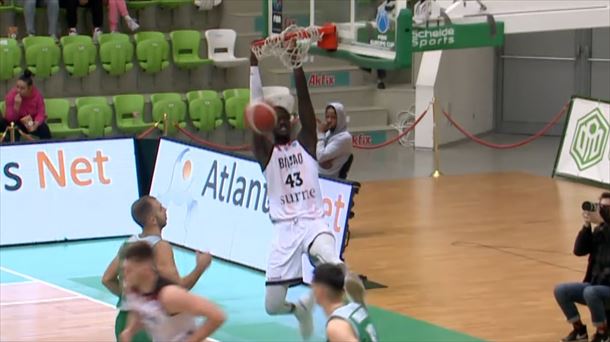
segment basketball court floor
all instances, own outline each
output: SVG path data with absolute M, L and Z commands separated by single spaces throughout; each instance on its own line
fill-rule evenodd
M 462 155 L 474 162 L 456 162 L 456 157 L 446 157 L 445 176 L 438 179 L 427 177 L 383 181 L 365 180 L 356 201 L 356 216 L 350 223 L 352 234 L 345 256 L 352 268 L 383 287 L 372 289 L 368 292 L 373 318 L 378 326 L 382 341 L 548 341 L 560 339 L 569 329 L 553 299 L 553 287 L 557 282 L 582 280 L 587 259 L 571 255 L 574 239 L 581 226 L 580 207 L 581 201 L 597 199 L 602 189 L 550 178 L 555 140 L 538 141 L 519 152 L 490 152 L 469 143 L 445 147 L 445 156 Z M 115 255 L 122 239 L 104 240 L 0 248 L 0 340 L 5 341 L 109 341 L 113 339 L 114 305 L 115 299 L 99 282 L 108 261 Z M 289 317 L 268 317 L 264 311 L 264 277 L 261 273 L 216 260 L 193 290 L 219 303 L 227 312 L 229 320 L 215 337 L 221 341 L 299 341 L 296 319 Z M 407 163 L 420 152 L 401 152 L 385 160 L 394 174 L 387 178 L 405 178 L 416 167 Z M 180 270 L 186 273 L 194 264 L 193 252 L 176 249 L 176 260 Z M 316 314 L 316 341 L 323 341 L 324 317 L 318 308 Z M 291 289 L 289 296 L 294 299 L 308 289 L 303 286 Z M 430 164 L 417 172 L 420 176 L 430 172 Z M 379 165 L 374 176 L 383 178 Z M 589 319 L 588 313 L 581 308 L 582 318 Z M 516 160 L 531 164 L 530 168 L 520 165 Z M 374 157 L 365 168 L 373 169 Z M 524 169 L 529 172 L 511 172 L 515 169 Z M 402 169 L 397 166 L 401 160 L 405 163 Z M 364 172 L 356 167 L 354 175 Z

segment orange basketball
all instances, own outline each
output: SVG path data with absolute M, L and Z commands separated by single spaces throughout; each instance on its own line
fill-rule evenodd
M 260 101 L 256 101 L 251 103 L 246 107 L 245 112 L 245 118 L 248 125 L 254 132 L 261 134 L 267 133 L 272 131 L 276 124 L 277 118 L 275 110 L 268 104 L 264 102 Z

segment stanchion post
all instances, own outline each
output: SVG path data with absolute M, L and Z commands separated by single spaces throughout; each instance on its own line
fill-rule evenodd
M 10 142 L 13 143 L 15 142 L 15 126 L 14 122 L 11 122 L 11 124 L 9 128 L 9 132 Z
M 163 116 L 163 135 L 164 137 L 168 135 L 168 117 L 167 113 L 164 113 Z
M 430 176 L 434 178 L 438 178 L 443 175 L 440 170 L 440 160 L 439 137 L 439 125 L 441 109 L 437 99 L 434 98 L 432 107 L 433 111 L 433 142 L 434 164 L 434 170 Z

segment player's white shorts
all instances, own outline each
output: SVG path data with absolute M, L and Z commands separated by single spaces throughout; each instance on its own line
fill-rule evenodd
M 268 262 L 266 274 L 266 285 L 285 284 L 293 284 L 302 282 L 302 255 L 307 254 L 312 243 L 320 234 L 329 234 L 334 237 L 332 230 L 323 219 L 306 219 L 300 218 L 296 219 L 276 222 L 273 228 L 275 230 Z

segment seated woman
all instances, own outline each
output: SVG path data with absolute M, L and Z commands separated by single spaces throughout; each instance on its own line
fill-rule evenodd
M 51 135 L 49 127 L 45 122 L 47 117 L 44 103 L 43 96 L 33 84 L 33 74 L 27 68 L 18 79 L 15 87 L 8 92 L 5 99 L 5 117 L 0 117 L 0 134 L 6 131 L 10 124 L 14 123 L 18 129 L 26 133 L 35 135 L 42 139 L 50 139 Z M 19 134 L 17 130 L 15 136 L 19 141 Z
M 334 177 L 338 177 L 341 169 L 348 160 L 352 152 L 352 137 L 347 128 L 347 118 L 342 104 L 337 102 L 331 102 L 326 106 L 325 115 L 325 121 L 319 123 L 318 127 L 317 158 L 319 165 L 319 174 Z

